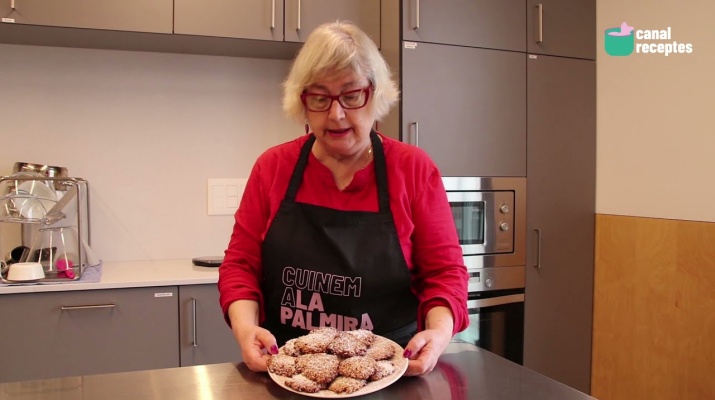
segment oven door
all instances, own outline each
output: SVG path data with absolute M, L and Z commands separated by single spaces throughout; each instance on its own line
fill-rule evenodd
M 466 330 L 455 335 L 454 340 L 473 344 L 519 364 L 523 364 L 524 312 L 524 289 L 513 289 L 484 292 L 470 293 L 467 302 L 470 324 Z

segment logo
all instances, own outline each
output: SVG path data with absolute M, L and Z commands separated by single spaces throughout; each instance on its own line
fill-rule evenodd
M 619 28 L 610 28 L 605 31 L 605 49 L 607 53 L 612 56 L 629 56 L 633 51 L 635 46 L 634 33 L 634 28 L 630 26 L 624 21 Z
M 613 56 L 627 56 L 632 54 L 633 52 L 647 54 L 658 54 L 668 56 L 672 54 L 689 54 L 693 52 L 693 45 L 690 43 L 680 43 L 672 39 L 672 30 L 670 26 L 665 29 L 635 30 L 633 26 L 629 26 L 627 22 L 623 22 L 620 27 L 606 29 L 604 40 L 606 54 Z

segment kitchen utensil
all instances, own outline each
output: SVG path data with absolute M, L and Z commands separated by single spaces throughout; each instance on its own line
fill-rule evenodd
M 35 173 L 41 176 L 50 177 L 68 177 L 68 171 L 66 167 L 54 166 L 39 164 L 35 163 L 21 162 L 16 162 L 13 167 L 13 173 L 24 172 L 28 172 Z M 60 189 L 59 184 L 55 184 L 51 183 L 54 189 Z
M 80 255 L 81 251 L 80 242 L 78 238 L 78 232 L 76 227 L 50 227 L 39 229 L 38 231 L 29 252 L 28 261 L 41 263 L 47 279 L 57 279 L 62 280 L 79 278 L 81 274 L 81 264 Z
M 16 203 L 22 216 L 32 220 L 44 218 L 49 210 L 57 203 L 55 191 L 47 184 L 42 181 L 31 180 L 22 182 L 17 186 L 16 193 L 26 200 Z M 32 197 L 24 197 L 27 195 Z M 36 200 L 32 199 L 33 196 Z
M 44 278 L 45 276 L 43 268 L 41 264 L 37 262 L 24 262 L 22 263 L 16 263 L 9 266 L 7 280 L 15 282 L 33 282 Z
M 8 265 L 20 262 L 24 262 L 26 258 L 29 253 L 29 248 L 25 246 L 18 246 L 13 249 L 6 255 L 6 259 L 5 261 Z
M 77 185 L 71 185 L 66 193 L 62 197 L 46 214 L 44 223 L 47 225 L 51 225 L 57 222 L 66 217 L 64 210 L 70 202 L 74 199 L 77 194 Z

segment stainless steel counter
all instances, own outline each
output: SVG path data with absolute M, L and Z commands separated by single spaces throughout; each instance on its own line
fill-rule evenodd
M 221 364 L 64 378 L 0 384 L 0 400 L 95 400 L 193 399 L 210 400 L 239 399 L 261 400 L 276 399 L 309 399 L 283 389 L 271 381 L 267 374 L 251 372 L 243 363 L 233 364 Z M 584 400 L 593 398 L 507 360 L 468 344 L 452 343 L 443 355 L 434 371 L 423 377 L 404 377 L 385 389 L 359 398 L 366 400 L 408 399 L 412 400 L 427 399 L 450 400 L 478 399 L 491 400 Z

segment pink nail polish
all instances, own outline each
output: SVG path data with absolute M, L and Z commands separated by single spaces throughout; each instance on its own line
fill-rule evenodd
M 412 354 L 412 353 L 410 349 L 406 349 L 403 354 L 403 357 L 408 358 L 410 358 Z
M 278 354 L 278 347 L 276 345 L 272 345 L 270 349 L 271 354 Z

